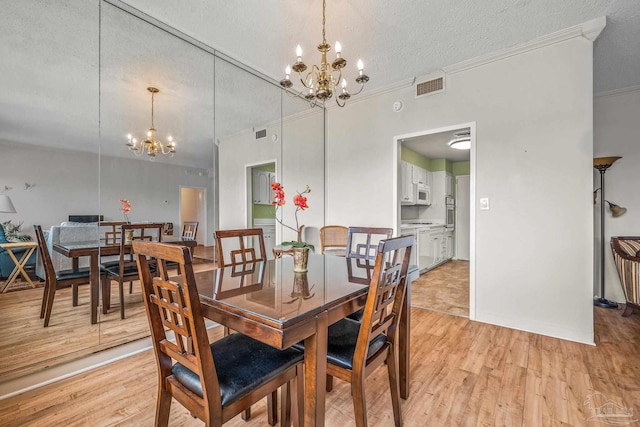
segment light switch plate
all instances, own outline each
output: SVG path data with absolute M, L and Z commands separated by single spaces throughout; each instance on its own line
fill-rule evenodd
M 489 210 L 489 199 L 487 198 L 480 198 L 480 210 Z

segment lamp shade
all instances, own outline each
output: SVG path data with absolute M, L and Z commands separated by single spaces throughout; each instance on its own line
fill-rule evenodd
M 618 217 L 623 215 L 626 213 L 627 209 L 625 208 L 610 202 L 606 202 L 609 203 L 609 208 L 611 212 L 613 217 Z
M 597 170 L 603 171 L 609 168 L 616 161 L 623 157 L 617 156 L 610 156 L 608 157 L 604 157 L 594 158 L 593 160 L 593 164 L 594 168 L 599 169 Z
M 15 207 L 14 206 L 9 196 L 5 195 L 0 195 L 0 212 L 5 213 L 16 213 Z

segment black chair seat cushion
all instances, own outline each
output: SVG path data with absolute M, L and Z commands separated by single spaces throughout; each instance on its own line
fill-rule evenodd
M 222 405 L 224 407 L 249 393 L 258 386 L 272 379 L 290 367 L 303 360 L 303 353 L 292 348 L 281 351 L 239 333 L 234 333 L 215 342 L 210 345 L 219 382 Z M 203 397 L 199 376 L 177 362 L 172 368 L 172 372 L 176 379 L 187 388 L 201 397 Z
M 120 265 L 118 260 L 114 262 L 108 262 L 101 265 L 101 270 L 110 276 L 119 276 L 120 272 L 119 267 Z M 136 265 L 129 265 L 124 267 L 124 276 L 138 276 L 138 269 Z M 149 264 L 149 269 L 152 276 L 156 271 L 156 264 Z
M 90 270 L 87 266 L 83 268 L 80 268 L 76 270 L 68 269 L 70 270 L 63 270 L 56 272 L 56 281 L 62 281 L 74 279 L 78 279 L 85 278 L 89 281 L 90 275 Z
M 347 316 L 347 318 L 354 320 L 358 322 L 361 322 L 364 312 L 364 308 L 361 309 Z
M 328 362 L 346 369 L 353 369 L 353 359 L 356 345 L 361 323 L 348 318 L 345 318 L 328 327 L 328 335 L 327 358 Z M 375 354 L 388 342 L 386 335 L 380 334 L 370 342 L 368 353 L 369 357 Z M 293 346 L 294 348 L 304 351 L 304 342 L 302 341 Z

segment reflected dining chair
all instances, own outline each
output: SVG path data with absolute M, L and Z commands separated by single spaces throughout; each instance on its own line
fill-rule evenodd
M 182 234 L 181 235 L 182 239 L 189 240 L 196 240 L 197 233 L 199 222 L 189 222 L 185 221 L 183 224 Z
M 266 260 L 266 255 L 263 232 L 263 228 L 252 228 L 248 229 L 219 230 L 214 233 L 217 251 L 219 268 L 231 266 L 237 267 L 254 262 Z
M 327 359 L 327 374 L 350 383 L 357 427 L 367 426 L 367 416 L 365 392 L 365 380 L 377 368 L 385 363 L 387 367 L 395 427 L 402 424 L 400 407 L 398 357 L 398 325 L 404 300 L 406 279 L 414 236 L 403 236 L 386 240 L 380 242 L 376 250 L 375 262 L 363 315 L 361 322 L 346 318 L 331 325 L 328 330 Z M 304 349 L 304 343 L 298 343 L 295 347 Z
M 321 253 L 325 253 L 326 249 L 328 254 L 333 252 L 334 250 L 336 254 L 342 254 L 342 251 L 346 251 L 348 236 L 348 228 L 343 226 L 335 225 L 329 225 L 321 228 L 320 231 Z
M 346 256 L 349 258 L 354 258 L 374 260 L 376 258 L 376 254 L 378 243 L 382 240 L 389 239 L 393 233 L 393 228 L 369 227 L 348 227 L 347 246 L 347 252 Z
M 125 224 L 121 225 L 119 241 L 120 247 L 119 258 L 118 260 L 101 263 L 101 270 L 104 274 L 102 281 L 103 311 L 106 315 L 110 307 L 111 281 L 118 281 L 119 291 L 120 315 L 121 320 L 125 318 L 125 308 L 123 282 L 130 282 L 130 294 L 132 290 L 132 282 L 139 279 L 139 273 L 135 257 L 130 250 L 130 242 L 127 242 L 126 234 L 132 234 L 132 240 L 161 241 L 163 224 L 161 223 L 145 223 L 141 224 Z
M 72 287 L 72 306 L 78 306 L 78 285 L 90 284 L 90 272 L 89 268 L 83 268 L 67 270 L 63 270 L 56 272 L 40 225 L 34 225 L 37 242 L 45 273 L 45 283 L 43 297 L 41 307 L 40 318 L 44 318 L 44 327 L 48 327 L 50 320 L 55 294 L 57 290 L 65 288 Z
M 155 422 L 156 426 L 168 426 L 172 397 L 208 426 L 220 426 L 267 395 L 277 392 L 278 388 L 282 387 L 282 426 L 290 426 L 291 381 L 295 381 L 297 415 L 300 422 L 303 402 L 302 372 L 303 354 L 295 349 L 279 350 L 238 333 L 227 336 L 210 344 L 202 312 L 189 249 L 181 246 L 140 241 L 133 241 L 133 251 L 138 255 L 137 260 L 141 277 L 144 301 L 156 358 L 158 373 L 158 387 Z M 166 267 L 166 261 L 178 262 L 180 275 L 173 280 L 169 279 Z M 159 277 L 152 277 L 152 259 L 158 267 Z M 167 331 L 172 332 L 173 338 L 168 338 Z

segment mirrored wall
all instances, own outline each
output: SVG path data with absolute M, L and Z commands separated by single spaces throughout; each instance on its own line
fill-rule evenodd
M 0 222 L 22 223 L 22 232 L 35 238 L 34 225 L 41 225 L 54 268 L 73 268 L 73 261 L 55 247 L 71 242 L 104 240 L 105 228 L 90 220 L 162 223 L 164 239 L 179 238 L 184 221 L 198 221 L 198 268 L 214 268 L 211 252 L 214 230 L 221 228 L 263 227 L 271 245 L 293 237 L 276 222 L 268 191 L 260 201 L 255 177 L 265 175 L 284 184 L 290 196 L 310 185 L 309 209 L 300 216 L 305 239 L 318 245 L 318 230 L 324 223 L 324 110 L 286 93 L 276 83 L 199 42 L 191 39 L 116 0 L 66 0 L 53 3 L 31 0 L 17 2 L 2 0 L 3 13 L 0 19 L 0 76 L 0 150 L 3 166 L 0 170 L 0 191 L 12 199 L 17 213 L 0 213 Z M 91 291 L 88 285 L 79 286 L 78 306 L 73 306 L 71 289 L 57 290 L 48 327 L 44 327 L 40 315 L 44 282 L 35 281 L 36 288 L 18 286 L 0 295 L 0 382 L 147 336 L 147 321 L 138 285 L 124 285 L 125 315 L 121 320 L 117 283 L 112 283 L 109 308 L 101 295 L 94 310 L 96 323 L 92 323 Z M 128 146 L 127 134 L 141 142 L 153 126 L 155 139 L 163 142 L 164 151 L 152 156 Z M 294 221 L 292 203 L 281 212 L 286 223 Z M 167 153 L 169 135 L 175 143 L 175 153 Z M 80 256 L 78 266 L 89 267 L 89 257 Z M 122 199 L 129 201 L 131 211 L 123 212 Z M 37 263 L 34 272 L 44 278 L 44 269 Z M 98 252 L 100 262 L 109 262 L 108 254 Z M 77 224 L 75 216 L 90 223 Z

